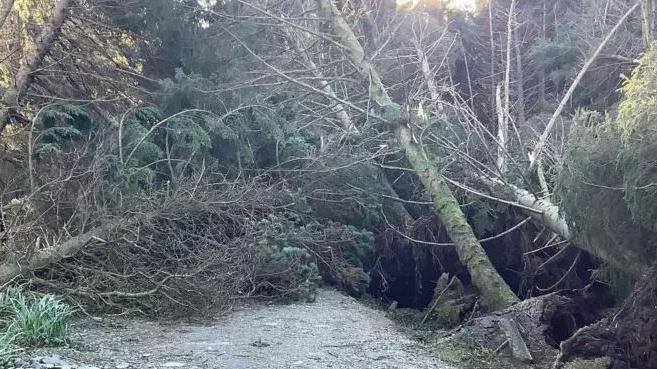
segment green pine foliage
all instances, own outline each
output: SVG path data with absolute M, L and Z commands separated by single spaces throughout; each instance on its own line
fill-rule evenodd
M 298 159 L 306 158 L 313 153 L 316 140 L 310 132 L 296 130 L 294 106 L 279 103 L 283 96 L 265 98 L 255 94 L 245 93 L 225 94 L 205 92 L 211 90 L 218 84 L 221 77 L 215 74 L 208 77 L 195 73 L 186 73 L 181 69 L 177 69 L 174 77 L 165 79 L 161 83 L 161 98 L 158 104 L 162 116 L 166 116 L 190 109 L 201 110 L 207 113 L 181 117 L 168 123 L 170 145 L 175 148 L 174 153 L 176 157 L 186 158 L 194 153 L 194 159 L 198 164 L 205 158 L 205 164 L 213 163 L 223 170 L 244 168 L 259 169 L 281 165 L 292 166 L 297 164 Z M 159 147 L 164 147 L 164 129 L 158 135 Z
M 282 215 L 270 214 L 260 221 L 258 226 L 261 231 L 259 237 L 260 252 L 264 267 L 262 274 L 268 280 L 268 284 L 287 286 L 299 286 L 287 296 L 297 299 L 312 300 L 316 289 L 324 281 L 334 284 L 350 294 L 358 296 L 366 292 L 370 281 L 369 275 L 374 257 L 374 238 L 371 232 L 332 222 L 323 224 L 307 219 L 303 220 L 290 214 Z M 271 278 L 292 278 L 295 280 L 272 282 Z
M 597 113 L 582 111 L 576 116 L 570 135 L 557 190 L 564 211 L 578 241 L 597 251 L 599 255 L 606 255 L 605 259 L 618 261 L 611 266 L 635 277 L 639 276 L 643 267 L 647 266 L 657 255 L 657 192 L 657 176 L 656 172 L 657 164 L 654 159 L 657 155 L 657 132 L 655 128 L 655 100 L 657 96 L 657 53 L 653 50 L 642 57 L 641 63 L 625 83 L 622 90 L 624 98 L 619 107 L 617 117 L 609 114 L 605 117 Z
M 640 65 L 634 69 L 632 75 L 623 86 L 622 91 L 625 97 L 619 107 L 618 124 L 622 140 L 622 147 L 619 158 L 619 163 L 624 172 L 623 183 L 625 190 L 625 197 L 634 220 L 650 231 L 657 233 L 657 163 L 655 159 L 657 155 L 656 105 L 657 99 L 657 50 L 653 48 L 642 57 Z M 651 257 L 657 251 L 653 249 Z
M 69 104 L 65 104 L 54 106 L 46 109 L 40 114 L 36 132 L 34 132 L 35 137 L 33 154 L 37 159 L 44 160 L 57 157 L 57 155 L 69 149 L 77 142 L 86 138 L 91 129 L 93 124 L 91 118 L 86 111 L 78 106 Z

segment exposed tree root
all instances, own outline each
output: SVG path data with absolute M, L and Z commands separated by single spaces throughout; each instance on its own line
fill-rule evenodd
M 657 262 L 643 276 L 636 286 L 634 291 L 626 300 L 620 310 L 613 315 L 587 327 L 580 329 L 573 337 L 561 343 L 561 354 L 555 366 L 556 368 L 562 363 L 575 357 L 609 357 L 619 361 L 628 362 L 634 367 L 649 369 L 657 369 Z
M 512 352 L 508 336 L 505 332 L 505 328 L 510 322 L 518 327 L 520 335 L 514 338 L 517 344 L 525 345 L 528 350 L 520 361 L 525 361 L 531 356 L 536 364 L 544 364 L 551 363 L 557 353 L 556 348 L 561 341 L 567 338 L 575 332 L 577 328 L 590 323 L 596 319 L 595 310 L 596 303 L 587 289 L 566 293 L 554 293 L 522 301 L 508 309 L 485 316 L 473 319 L 457 329 L 446 340 L 461 336 L 465 336 L 491 351 L 503 356 L 518 356 Z

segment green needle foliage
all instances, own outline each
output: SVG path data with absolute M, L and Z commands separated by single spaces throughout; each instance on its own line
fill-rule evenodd
M 621 90 L 624 98 L 619 105 L 618 113 L 604 116 L 596 112 L 580 111 L 576 116 L 570 135 L 557 190 L 564 212 L 579 243 L 605 260 L 614 268 L 636 278 L 657 254 L 657 229 L 656 176 L 657 134 L 655 130 L 655 105 L 657 81 L 657 51 L 651 49 L 641 59 L 639 65 L 625 82 Z

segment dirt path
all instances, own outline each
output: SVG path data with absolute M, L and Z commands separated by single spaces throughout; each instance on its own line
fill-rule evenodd
M 354 369 L 451 369 L 446 365 L 438 362 L 417 342 L 406 336 L 381 312 L 365 306 L 351 298 L 333 290 L 324 290 L 319 293 L 316 303 L 261 306 L 242 309 L 210 326 L 183 324 L 172 326 L 138 320 L 122 320 L 118 327 L 109 328 L 90 322 L 81 322 L 76 329 L 74 340 L 79 343 L 72 348 L 51 350 L 35 353 L 35 355 L 59 355 L 64 361 L 90 365 L 100 368 L 166 368 L 267 369 L 271 368 Z M 39 366 L 23 365 L 27 368 Z

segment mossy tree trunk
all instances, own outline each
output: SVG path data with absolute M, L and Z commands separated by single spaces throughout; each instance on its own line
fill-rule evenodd
M 471 276 L 473 284 L 477 287 L 481 294 L 483 304 L 489 308 L 495 310 L 503 309 L 517 303 L 518 299 L 495 269 L 474 234 L 456 198 L 438 170 L 424 154 L 423 150 L 413 141 L 411 133 L 407 127 L 401 126 L 397 132 L 397 136 L 405 152 L 407 159 L 427 190 L 434 205 L 434 209 L 455 247 L 460 260 L 467 268 Z
M 503 309 L 517 302 L 518 299 L 493 266 L 474 234 L 457 200 L 439 172 L 428 159 L 421 148 L 414 142 L 400 105 L 392 101 L 381 81 L 380 77 L 372 64 L 365 60 L 364 51 L 355 35 L 331 0 L 316 0 L 319 7 L 320 14 L 329 25 L 333 39 L 341 45 L 346 56 L 369 86 L 370 97 L 378 108 L 381 118 L 396 125 L 396 135 L 413 169 L 417 174 L 431 197 L 437 213 L 449 236 L 456 246 L 456 250 L 462 263 L 467 267 L 474 285 L 480 292 L 483 304 L 490 309 L 495 310 Z

